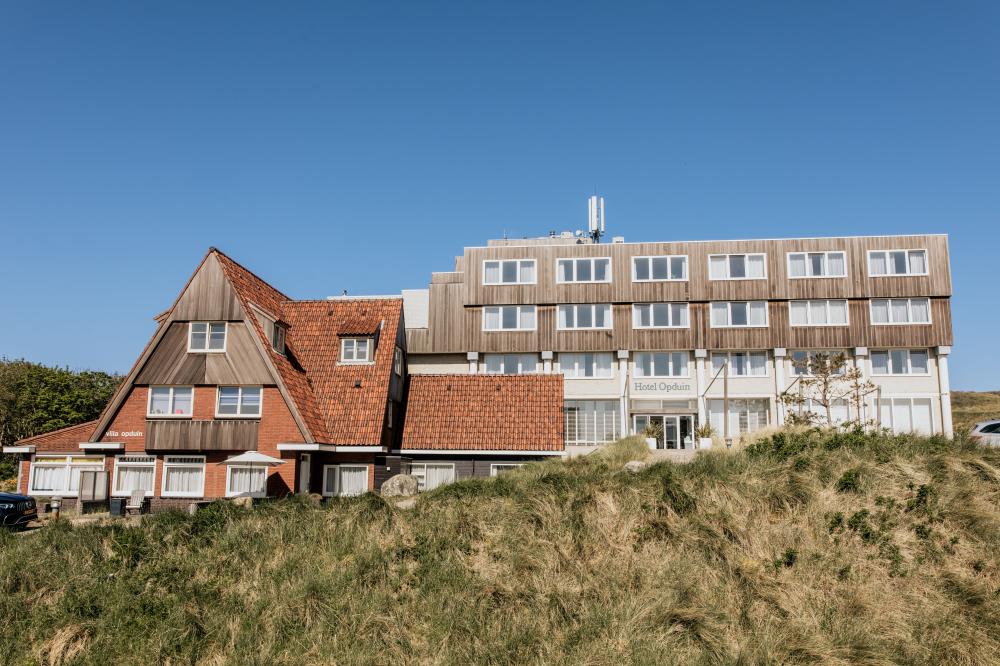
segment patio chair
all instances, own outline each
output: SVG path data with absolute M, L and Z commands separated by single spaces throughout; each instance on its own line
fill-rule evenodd
M 126 516 L 131 511 L 135 511 L 138 515 L 143 512 L 145 500 L 145 491 L 140 489 L 138 490 L 133 490 L 125 507 Z

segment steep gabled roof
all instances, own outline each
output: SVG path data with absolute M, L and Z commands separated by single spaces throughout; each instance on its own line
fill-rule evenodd
M 34 446 L 37 453 L 48 452 L 68 452 L 79 451 L 79 444 L 88 440 L 98 421 L 94 420 L 16 441 L 16 446 Z

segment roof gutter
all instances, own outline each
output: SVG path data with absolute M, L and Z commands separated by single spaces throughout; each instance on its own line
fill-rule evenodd
M 564 450 L 501 450 L 479 449 L 401 449 L 398 453 L 401 455 L 409 454 L 430 455 L 482 455 L 505 456 L 536 456 L 565 457 L 569 454 Z
M 278 451 L 287 452 L 318 452 L 341 453 L 347 452 L 368 453 L 383 453 L 387 451 L 386 447 L 382 446 L 350 445 L 336 445 L 313 443 L 278 443 L 277 446 Z

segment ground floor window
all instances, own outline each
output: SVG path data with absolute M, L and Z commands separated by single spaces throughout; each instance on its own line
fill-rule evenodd
M 818 424 L 822 426 L 828 425 L 827 414 L 826 407 L 818 403 L 812 399 L 806 399 L 804 403 L 800 405 L 796 405 L 790 408 L 796 413 L 803 416 L 807 413 L 812 413 L 812 423 Z M 830 417 L 832 418 L 833 424 L 838 426 L 850 420 L 850 410 L 848 401 L 845 399 L 837 399 L 832 402 L 830 406 Z
M 165 456 L 164 461 L 162 488 L 161 496 L 166 497 L 200 497 L 204 496 L 205 472 L 205 456 Z
M 930 398 L 890 398 L 879 400 L 879 417 L 881 426 L 889 429 L 898 434 L 913 432 L 930 435 L 933 431 L 932 410 L 932 402 Z
M 413 462 L 410 466 L 410 474 L 417 479 L 419 491 L 428 491 L 455 481 L 455 467 L 453 463 L 433 463 Z
M 323 496 L 355 496 L 360 495 L 368 491 L 368 465 L 348 465 L 324 465 L 323 482 Z
M 141 490 L 145 491 L 146 496 L 152 496 L 154 492 L 154 484 L 156 460 L 155 456 L 134 455 L 116 456 L 114 472 L 114 482 L 112 494 L 116 496 L 130 496 L 134 491 Z
M 525 463 L 495 463 L 490 465 L 490 476 L 493 477 L 497 476 L 502 473 L 517 469 L 523 466 Z
M 564 406 L 565 430 L 565 443 L 569 445 L 595 445 L 614 441 L 621 436 L 620 427 L 619 400 L 567 400 Z
M 254 497 L 259 498 L 266 497 L 267 468 L 262 466 L 242 465 L 229 465 L 227 473 L 226 497 Z
M 60 455 L 58 456 L 37 456 L 31 466 L 31 475 L 29 487 L 29 492 L 33 494 L 43 494 L 59 496 L 76 496 L 79 490 L 80 478 L 80 473 L 84 471 L 104 471 L 104 459 L 100 456 L 86 456 Z
M 755 398 L 751 399 L 729 399 L 728 432 L 730 437 L 767 427 L 769 423 L 769 400 L 765 398 Z M 710 422 L 716 433 L 721 437 L 724 433 L 724 399 L 711 399 L 706 401 L 709 413 Z

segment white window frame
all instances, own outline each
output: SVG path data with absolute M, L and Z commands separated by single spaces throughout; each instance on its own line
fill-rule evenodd
M 875 250 L 868 250 L 866 254 L 866 271 L 869 277 L 877 278 L 884 277 L 904 277 L 929 276 L 929 253 L 927 248 L 891 248 L 893 249 Z M 871 257 L 875 254 L 885 254 L 886 264 L 887 270 L 889 267 L 889 254 L 895 252 L 902 252 L 906 253 L 907 273 L 872 273 Z M 917 273 L 910 270 L 910 252 L 923 252 L 924 256 L 924 272 Z
M 563 414 L 564 424 L 564 444 L 570 445 L 592 446 L 615 441 L 622 436 L 622 427 L 620 413 L 620 400 L 604 398 L 566 398 L 564 402 Z M 609 403 L 613 405 L 613 409 L 608 409 Z M 598 403 L 602 404 L 601 409 L 597 409 Z M 592 434 L 594 438 L 588 438 L 587 434 Z
M 226 478 L 226 498 L 239 497 L 263 498 L 267 497 L 267 488 L 269 477 L 268 469 L 266 466 L 249 464 L 235 464 L 231 465 L 227 465 Z M 232 472 L 238 469 L 248 469 L 252 471 L 263 471 L 264 484 L 262 489 L 245 493 L 235 492 L 232 488 Z
M 709 361 L 709 368 L 713 378 L 718 371 L 714 369 L 714 359 L 717 357 L 724 357 L 730 368 L 729 375 L 730 378 L 758 378 L 770 376 L 770 367 L 768 352 L 765 350 L 739 350 L 735 351 L 728 351 L 712 352 Z M 764 374 L 757 374 L 750 372 L 743 374 L 733 373 L 733 367 L 732 356 L 746 356 L 745 366 L 749 371 L 753 366 L 750 359 L 752 355 L 763 355 L 764 359 Z
M 790 327 L 809 328 L 845 327 L 850 325 L 850 311 L 848 299 L 797 299 L 789 301 L 789 323 Z M 792 323 L 791 312 L 794 303 L 806 303 L 807 324 L 798 324 Z M 842 323 L 830 323 L 831 302 L 844 302 L 845 321 Z M 825 310 L 827 323 L 823 324 L 813 322 L 813 307 L 815 303 L 823 303 Z
M 764 280 L 768 280 L 768 267 L 767 254 L 764 252 L 734 252 L 732 253 L 716 253 L 708 255 L 708 276 L 710 281 L 735 281 Z M 758 256 L 763 258 L 763 276 L 759 277 L 730 277 L 730 264 L 729 259 L 734 256 L 743 256 L 745 259 L 745 264 L 749 265 L 749 257 Z M 713 257 L 726 257 L 726 277 L 712 277 L 711 265 Z
M 613 274 L 613 264 L 611 256 L 603 256 L 599 257 L 560 257 L 555 259 L 555 275 L 557 284 L 603 284 L 612 282 Z M 608 264 L 606 274 L 606 279 L 602 280 L 590 279 L 592 280 L 577 280 L 576 277 L 578 271 L 577 266 L 580 262 L 591 262 L 591 276 L 595 274 L 594 266 L 595 262 L 600 260 L 607 260 Z M 563 280 L 559 265 L 560 261 L 573 261 L 573 280 Z
M 481 318 L 481 330 L 484 332 L 529 332 L 537 330 L 538 318 L 537 306 L 533 305 L 493 305 L 489 306 L 483 306 Z M 503 308 L 517 308 L 517 319 L 518 327 L 514 328 L 503 328 Z M 493 309 L 497 309 L 500 328 L 486 328 L 487 316 L 487 311 Z M 533 326 L 529 328 L 525 327 L 521 327 L 522 314 L 522 310 L 531 308 L 532 314 Z
M 914 297 L 896 298 L 890 297 L 888 298 L 873 298 L 869 300 L 869 318 L 871 326 L 924 326 L 933 324 L 932 302 L 929 297 Z M 912 321 L 912 302 L 915 300 L 922 300 L 927 302 L 927 308 L 928 320 L 925 322 L 918 322 Z M 908 321 L 903 322 L 891 321 L 893 315 L 892 301 L 898 301 L 903 300 L 907 301 L 907 315 Z M 874 319 L 874 303 L 877 301 L 886 301 L 888 304 L 888 314 L 890 321 L 884 322 L 876 322 Z
M 651 302 L 649 303 L 634 303 L 632 307 L 632 320 L 633 328 L 638 330 L 661 329 L 689 329 L 691 325 L 690 303 L 686 302 Z M 642 326 L 639 322 L 639 312 L 640 308 L 650 308 L 650 322 L 653 322 L 653 314 L 652 310 L 655 305 L 668 305 L 668 316 L 670 323 L 665 326 L 652 324 Z M 686 312 L 686 325 L 675 324 L 673 316 L 673 305 L 683 305 Z
M 534 259 L 521 258 L 517 259 L 498 259 L 484 259 L 482 263 L 482 284 L 485 286 L 503 286 L 532 285 L 537 284 L 537 261 Z M 517 266 L 517 281 L 511 282 L 505 282 L 502 280 L 503 272 L 503 262 L 516 262 Z M 496 282 L 488 282 L 486 279 L 486 265 L 489 263 L 499 263 L 500 281 Z M 531 264 L 533 267 L 534 279 L 530 281 L 524 281 L 520 280 L 522 264 Z
M 847 351 L 843 349 L 796 349 L 789 350 L 787 358 L 790 365 L 790 377 L 794 378 L 799 377 L 813 377 L 815 376 L 812 370 L 813 357 L 817 354 L 823 354 L 832 357 L 838 354 L 843 354 L 845 359 L 838 372 L 833 373 L 836 376 L 843 376 L 851 367 L 851 358 Z M 799 353 L 805 353 L 807 363 L 806 372 L 800 373 L 797 371 L 795 355 Z
M 939 432 L 935 418 L 935 400 L 933 396 L 918 396 L 905 397 L 884 397 L 875 400 L 875 407 L 879 426 L 888 429 L 897 434 L 919 432 L 913 429 L 914 421 L 914 402 L 919 401 L 929 403 L 929 430 L 928 434 Z M 904 402 L 908 405 L 909 419 L 911 428 L 907 431 L 897 431 L 895 422 L 895 408 L 897 402 Z M 882 409 L 888 402 L 889 412 L 889 423 L 884 422 Z
M 527 353 L 490 353 L 484 354 L 483 363 L 483 374 L 494 375 L 510 375 L 533 374 L 539 371 L 539 362 L 537 354 Z M 498 356 L 501 357 L 501 364 L 505 366 L 504 360 L 508 357 L 517 357 L 517 371 L 512 373 L 502 371 L 500 372 L 491 372 L 489 369 L 489 358 Z M 530 370 L 524 362 L 530 358 Z
M 614 307 L 609 303 L 586 304 L 580 303 L 578 304 L 561 304 L 557 306 L 556 315 L 556 329 L 559 331 L 579 331 L 602 330 L 613 330 L 613 315 Z M 604 308 L 607 307 L 607 314 L 605 318 L 605 326 L 596 326 L 582 327 L 578 326 L 568 327 L 562 326 L 560 322 L 560 310 L 570 307 L 573 311 L 573 317 L 574 323 L 579 319 L 578 314 L 579 308 L 591 308 L 591 321 L 596 323 L 596 316 L 597 308 Z
M 222 321 L 191 321 L 189 325 L 187 351 L 190 353 L 226 353 L 228 342 L 228 322 Z M 193 334 L 193 329 L 195 324 L 206 324 L 206 329 L 205 348 L 195 348 L 192 346 Z M 221 349 L 210 349 L 211 337 L 211 327 L 218 324 L 223 325 L 223 345 Z
M 691 357 L 690 352 L 676 350 L 674 351 L 651 351 L 635 352 L 633 362 L 633 369 L 634 377 L 638 379 L 681 378 L 691 378 Z M 663 375 L 652 374 L 648 375 L 640 375 L 640 368 L 639 357 L 644 356 L 650 356 L 654 357 L 658 354 L 663 354 L 667 355 L 668 372 L 672 374 Z M 685 368 L 687 374 L 673 374 L 674 366 L 674 354 L 681 354 L 686 356 Z M 651 366 L 651 368 L 655 368 L 655 359 Z
M 451 483 L 458 481 L 457 474 L 454 463 L 450 462 L 424 461 L 414 461 L 410 463 L 410 473 L 418 480 L 418 492 L 426 492 L 426 468 L 430 465 L 450 468 L 452 472 L 452 479 Z M 419 473 L 414 473 L 416 467 L 421 467 L 424 469 Z
M 113 474 L 111 482 L 111 496 L 116 497 L 131 497 L 131 491 L 122 491 L 118 490 L 118 472 L 120 468 L 127 467 L 152 467 L 153 472 L 152 481 L 152 487 L 146 491 L 145 497 L 151 497 L 155 494 L 156 474 L 156 465 L 157 461 L 156 456 L 149 456 L 141 454 L 124 454 L 115 457 L 114 462 Z M 122 460 L 129 459 L 143 459 L 141 460 Z
M 869 355 L 870 373 L 872 377 L 927 377 L 932 375 L 930 362 L 931 358 L 930 350 L 925 348 L 881 348 L 879 349 L 872 349 Z M 888 355 L 888 367 L 892 370 L 892 353 L 900 351 L 905 352 L 906 356 L 906 364 L 907 372 L 897 372 L 879 373 L 875 372 L 874 355 L 880 353 L 884 353 Z M 926 367 L 926 372 L 913 372 L 911 356 L 912 352 L 923 352 L 926 356 L 927 360 Z
M 394 367 L 394 372 L 398 377 L 402 377 L 403 371 L 403 353 L 402 349 L 398 345 L 394 349 L 394 357 L 393 361 Z
M 285 327 L 275 322 L 272 325 L 271 347 L 277 354 L 285 355 L 286 349 L 286 341 L 287 331 Z
M 195 386 L 175 386 L 151 385 L 148 388 L 146 417 L 150 419 L 192 419 L 193 415 L 195 400 Z M 169 389 L 170 412 L 166 414 L 156 414 L 152 413 L 152 402 L 154 389 Z M 175 404 L 175 395 L 176 389 L 190 389 L 191 393 L 191 412 L 187 414 L 176 414 L 172 411 Z
M 848 277 L 847 252 L 844 250 L 825 250 L 821 251 L 792 251 L 786 253 L 786 265 L 787 275 L 789 279 L 842 279 Z M 808 255 L 820 254 L 824 255 L 823 264 L 827 274 L 823 275 L 814 275 L 792 276 L 792 255 L 804 255 L 806 259 L 807 274 L 810 264 Z M 834 254 L 839 254 L 843 256 L 844 273 L 841 275 L 833 275 L 829 274 L 829 256 Z
M 202 455 L 169 455 L 163 457 L 163 468 L 161 476 L 161 497 L 186 498 L 202 498 L 204 495 L 207 473 L 206 457 Z M 201 472 L 201 486 L 199 492 L 195 493 L 186 493 L 166 490 L 167 485 L 166 482 L 169 474 L 168 470 L 179 468 L 192 468 L 200 466 Z M 201 463 L 193 462 L 177 462 L 178 459 L 199 459 Z
M 501 473 L 524 467 L 525 463 L 490 463 L 490 477 L 496 477 Z
M 559 367 L 559 371 L 566 379 L 579 380 L 606 380 L 614 377 L 614 359 L 611 352 L 561 352 L 558 357 Z M 597 356 L 605 356 L 609 358 L 611 362 L 608 367 L 608 371 L 606 375 L 598 374 L 600 366 L 597 360 Z M 594 372 L 593 376 L 588 376 L 579 374 L 580 369 L 586 371 L 585 367 L 586 357 L 589 355 L 593 357 L 593 366 Z M 563 362 L 568 358 L 572 359 L 573 374 L 567 373 L 567 367 Z
M 689 279 L 689 257 L 686 255 L 645 255 L 633 256 L 631 261 L 632 275 L 632 281 L 637 283 L 658 282 L 687 282 Z M 652 259 L 666 259 L 668 264 L 668 273 L 673 259 L 682 258 L 684 261 L 683 278 L 651 278 L 641 279 L 637 277 L 636 260 L 645 260 L 649 262 L 649 273 L 652 277 Z
M 75 497 L 79 496 L 79 490 L 70 490 L 74 468 L 83 468 L 87 470 L 102 471 L 106 470 L 104 457 L 91 454 L 43 454 L 36 455 L 29 466 L 28 496 L 57 497 Z M 48 490 L 34 490 L 37 468 L 58 468 L 63 467 L 64 473 L 64 485 L 62 489 Z M 39 462 L 38 458 L 47 459 L 61 458 L 64 462 Z M 82 461 L 74 464 L 75 459 Z
M 340 463 L 336 464 L 323 465 L 321 495 L 325 497 L 356 497 L 370 491 L 369 465 L 362 463 Z M 340 471 L 345 468 L 362 469 L 365 471 L 366 484 L 365 491 L 356 495 L 345 495 L 341 494 Z M 335 474 L 335 481 L 333 493 L 327 491 L 327 475 L 331 472 Z
M 217 387 L 216 394 L 215 419 L 262 419 L 264 391 L 262 386 L 221 385 Z M 221 395 L 223 389 L 238 389 L 237 402 L 237 413 L 233 414 L 228 414 L 220 413 Z M 243 395 L 245 389 L 256 389 L 259 393 L 259 398 L 258 402 L 259 412 L 255 414 L 246 414 L 242 413 L 243 405 Z
M 756 300 L 716 301 L 710 301 L 708 316 L 709 318 L 710 328 L 730 328 L 745 329 L 750 328 L 752 329 L 769 328 L 769 302 L 765 300 Z M 736 325 L 732 324 L 732 307 L 734 303 L 746 303 L 748 308 L 747 313 L 747 325 Z M 712 315 L 712 309 L 713 305 L 718 303 L 725 303 L 727 306 L 727 319 L 729 323 L 725 325 L 715 325 Z M 750 306 L 753 303 L 764 303 L 765 322 L 761 325 L 755 325 L 751 323 Z
M 341 338 L 339 364 L 369 364 L 373 363 L 373 355 L 374 339 L 369 336 L 355 336 L 351 337 L 345 337 Z M 366 341 L 366 350 L 364 358 L 357 358 L 357 341 Z M 353 355 L 355 357 L 350 359 L 346 358 L 346 351 L 348 347 L 348 342 L 352 343 Z

